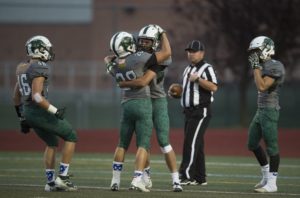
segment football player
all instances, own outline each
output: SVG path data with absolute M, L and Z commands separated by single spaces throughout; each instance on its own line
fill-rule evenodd
M 273 40 L 265 36 L 259 36 L 252 40 L 248 49 L 249 51 L 249 55 L 248 59 L 253 71 L 255 84 L 258 91 L 258 108 L 254 117 L 249 127 L 248 138 L 248 149 L 253 152 L 261 167 L 262 177 L 261 181 L 255 185 L 255 191 L 263 193 L 266 192 L 274 192 L 278 191 L 276 182 L 280 160 L 278 144 L 278 131 L 277 127 L 279 116 L 279 90 L 284 80 L 285 70 L 283 64 L 280 62 L 271 58 L 275 53 Z M 262 138 L 266 144 L 266 150 L 269 157 L 269 163 L 265 152 L 259 144 Z
M 47 181 L 45 187 L 45 191 L 54 191 L 58 190 L 71 191 L 77 190 L 77 187 L 70 181 L 68 173 L 70 163 L 74 152 L 77 139 L 76 133 L 72 128 L 68 121 L 64 119 L 65 108 L 57 108 L 48 101 L 48 87 L 50 79 L 49 73 L 50 67 L 47 61 L 52 61 L 54 58 L 54 54 L 52 50 L 52 45 L 46 36 L 34 36 L 25 43 L 27 54 L 30 58 L 29 62 L 19 64 L 16 70 L 17 82 L 14 91 L 14 103 L 17 114 L 21 122 L 21 132 L 28 133 L 31 127 L 35 132 L 47 145 L 44 154 L 44 162 Z M 65 141 L 62 153 L 62 157 L 59 168 L 59 173 L 55 180 L 55 156 L 58 144 L 58 137 L 62 138 Z
M 123 110 L 121 124 L 119 142 L 115 152 L 113 164 L 113 175 L 111 183 L 111 190 L 115 191 L 119 190 L 121 173 L 125 157 L 125 153 L 129 146 L 134 132 L 136 135 L 136 144 L 137 148 L 134 175 L 130 189 L 135 189 L 144 192 L 149 192 L 142 180 L 143 171 L 146 164 L 147 154 L 147 150 L 149 150 L 153 124 L 152 123 L 152 106 L 150 96 L 150 91 L 149 86 L 144 86 L 146 87 L 131 89 L 122 89 L 122 100 L 121 102 Z M 118 32 L 111 38 L 110 47 L 116 57 L 112 56 L 107 56 L 104 60 L 110 73 L 116 78 L 117 82 L 128 81 L 143 76 L 145 68 L 147 68 L 149 73 L 153 75 L 161 70 L 161 67 L 157 67 L 158 64 L 168 59 L 171 55 L 171 49 L 165 32 L 161 29 L 159 33 L 162 38 L 162 50 L 159 52 L 151 54 L 146 52 L 137 52 L 135 41 L 132 35 L 126 32 Z
M 173 192 L 181 192 L 182 188 L 180 185 L 179 176 L 176 163 L 176 156 L 174 151 L 169 141 L 169 124 L 168 107 L 167 103 L 166 94 L 164 90 L 164 83 L 165 71 L 163 70 L 151 76 L 148 72 L 143 76 L 137 79 L 131 81 L 121 82 L 119 84 L 120 87 L 141 87 L 145 86 L 149 84 L 150 87 L 153 115 L 152 117 L 154 126 L 156 133 L 157 140 L 160 146 L 162 152 L 165 156 L 165 160 L 168 167 L 171 173 L 172 178 Z M 160 44 L 160 40 L 159 29 L 162 29 L 157 25 L 148 25 L 139 30 L 138 41 L 138 50 L 146 52 L 153 54 L 157 51 Z M 152 183 L 150 177 L 150 162 L 149 158 L 150 156 L 148 153 L 147 165 L 144 170 L 143 177 L 144 182 L 147 188 L 152 188 Z M 164 68 L 171 64 L 171 57 L 162 63 L 158 66 Z

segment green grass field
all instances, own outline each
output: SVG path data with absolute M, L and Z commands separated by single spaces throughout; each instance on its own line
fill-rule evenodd
M 207 156 L 206 160 L 208 177 L 208 186 L 190 186 L 184 187 L 184 192 L 178 193 L 171 192 L 171 177 L 164 162 L 163 155 L 155 155 L 151 156 L 151 160 L 153 188 L 150 193 L 133 192 L 128 190 L 133 171 L 134 155 L 130 154 L 126 155 L 126 160 L 122 177 L 121 190 L 118 192 L 113 192 L 109 190 L 111 175 L 111 166 L 113 154 L 105 154 L 101 153 L 97 154 L 80 153 L 75 155 L 69 172 L 75 176 L 71 179 L 80 189 L 76 192 L 44 192 L 45 178 L 42 157 L 43 153 L 11 152 L 0 152 L 0 197 L 7 197 L 11 198 L 16 197 L 46 198 L 50 197 L 63 198 L 94 198 L 104 197 L 115 198 L 120 197 L 124 198 L 128 197 L 132 198 L 141 197 L 145 198 L 152 197 L 158 198 L 161 197 L 189 197 L 187 198 L 198 197 L 212 198 L 215 197 L 221 198 L 276 197 L 300 197 L 300 159 L 292 158 L 285 158 L 281 159 L 280 174 L 278 180 L 278 186 L 279 190 L 277 193 L 263 194 L 253 193 L 253 186 L 260 180 L 259 169 L 254 158 L 248 157 L 225 157 Z M 180 156 L 178 156 L 178 161 L 180 161 Z M 58 157 L 57 164 L 60 161 Z

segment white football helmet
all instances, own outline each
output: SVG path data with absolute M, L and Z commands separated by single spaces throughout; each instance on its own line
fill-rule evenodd
M 118 32 L 115 34 L 113 36 L 110 41 L 110 49 L 114 52 L 116 56 L 120 58 L 124 58 L 127 56 L 136 52 L 136 46 L 135 41 L 133 35 L 127 32 L 121 31 L 123 32 Z
M 38 58 L 42 60 L 43 61 L 50 61 L 54 60 L 54 54 L 52 51 L 52 45 L 49 40 L 49 39 L 44 36 L 43 36 L 37 35 L 39 36 L 34 36 L 32 37 L 26 42 L 25 47 L 26 47 L 27 55 L 33 58 Z
M 148 25 L 144 27 L 139 31 L 138 37 L 138 41 L 139 45 L 142 49 L 143 50 L 149 51 L 150 50 L 156 51 L 160 43 L 160 34 L 158 28 L 157 28 L 153 25 Z M 152 44 L 151 49 L 147 49 L 148 47 L 149 46 L 144 46 L 140 43 L 140 39 L 148 39 L 152 41 Z
M 275 54 L 275 48 L 273 40 L 268 37 L 264 36 L 261 36 L 254 38 L 250 43 L 248 50 L 254 50 L 258 49 L 260 50 L 260 54 L 259 55 L 260 59 L 265 60 L 270 59 L 271 56 Z

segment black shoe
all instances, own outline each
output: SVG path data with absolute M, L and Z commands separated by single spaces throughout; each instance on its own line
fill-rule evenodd
M 184 179 L 180 180 L 180 185 L 184 185 L 182 186 L 186 185 L 190 185 L 191 184 L 191 180 L 187 179 Z
M 204 186 L 208 184 L 207 183 L 206 181 L 201 181 L 201 182 L 196 180 L 192 180 L 192 182 L 191 180 L 189 185 L 200 185 Z

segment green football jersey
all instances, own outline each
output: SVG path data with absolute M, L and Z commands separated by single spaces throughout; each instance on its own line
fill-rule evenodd
M 167 72 L 165 68 L 164 70 L 158 72 L 155 78 L 151 81 L 150 86 L 151 98 L 159 98 L 166 97 L 166 94 L 164 88 L 164 83 L 166 72 Z M 165 61 L 158 67 L 166 67 L 172 63 L 172 61 L 171 57 Z
M 45 79 L 42 94 L 45 98 L 48 98 L 48 94 L 49 74 L 49 65 L 44 62 L 40 61 L 35 61 L 37 62 L 29 63 L 23 63 L 19 64 L 18 69 L 17 67 L 16 73 L 20 90 L 22 97 L 22 101 L 23 101 L 25 105 L 33 103 L 32 99 L 31 94 L 32 96 L 32 90 L 31 90 L 33 79 L 37 77 L 44 77 Z
M 267 61 L 261 66 L 263 66 L 262 73 L 262 77 L 267 76 L 268 76 L 275 79 L 275 81 L 273 85 L 267 90 L 263 92 L 258 91 L 258 107 L 262 108 L 267 107 L 275 108 L 278 109 L 280 108 L 279 103 L 279 90 L 284 81 L 285 70 L 283 64 L 280 62 L 272 59 Z
M 135 79 L 144 75 L 145 69 L 145 65 L 151 57 L 153 55 L 148 53 L 141 51 L 134 54 L 132 54 L 127 57 L 126 56 L 125 63 L 114 66 L 114 71 L 116 80 L 119 81 L 129 81 Z M 146 87 L 138 88 L 123 88 L 122 91 L 122 103 L 130 99 L 149 98 L 150 96 L 150 90 L 149 86 L 144 86 Z

